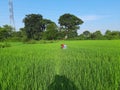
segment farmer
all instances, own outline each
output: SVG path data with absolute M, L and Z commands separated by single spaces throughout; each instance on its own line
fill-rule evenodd
M 61 48 L 64 49 L 68 48 L 67 47 L 67 45 L 63 44 L 61 44 Z
M 61 44 L 61 48 L 63 49 L 64 48 L 64 44 Z

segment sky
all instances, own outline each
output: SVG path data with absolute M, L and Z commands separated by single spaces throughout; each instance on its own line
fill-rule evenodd
M 80 24 L 80 28 L 78 31 L 79 34 L 87 30 L 91 32 L 93 32 L 97 30 L 99 30 L 103 33 L 108 29 L 112 31 L 118 30 L 116 31 L 120 30 L 120 0 L 12 0 L 13 2 L 14 12 L 15 26 L 18 31 L 20 27 L 21 28 L 24 27 L 23 19 L 25 18 L 25 15 L 32 14 L 40 14 L 44 17 L 43 18 L 49 19 L 53 21 L 59 26 L 58 21 L 59 17 L 64 14 L 67 13 L 73 14 L 83 20 L 84 22 L 81 26 Z M 2 26 L 6 24 L 10 24 L 10 23 L 9 14 L 10 16 L 8 2 L 10 0 L 0 0 L 0 26 Z

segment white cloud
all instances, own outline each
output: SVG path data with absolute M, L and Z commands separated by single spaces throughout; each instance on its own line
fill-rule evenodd
M 81 16 L 81 19 L 84 21 L 93 21 L 105 18 L 107 16 L 97 15 L 84 15 L 86 16 Z

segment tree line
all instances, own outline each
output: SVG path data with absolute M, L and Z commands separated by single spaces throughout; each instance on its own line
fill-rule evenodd
M 120 39 L 120 31 L 119 31 L 115 30 L 117 31 L 106 30 L 105 34 L 102 34 L 100 30 L 95 30 L 97 31 L 93 32 L 92 33 L 87 30 L 85 31 L 76 38 L 77 40 L 77 38 L 83 40 L 113 40 Z
M 61 15 L 58 20 L 58 22 L 60 26 L 56 26 L 58 25 L 54 22 L 48 19 L 43 18 L 43 16 L 39 14 L 30 14 L 26 15 L 24 19 L 23 18 L 24 27 L 19 30 L 20 31 L 15 31 L 14 28 L 8 25 L 4 25 L 1 27 L 0 28 L 0 41 L 9 40 L 23 41 L 36 40 L 57 40 L 66 39 L 88 40 L 97 40 L 110 39 L 108 40 L 116 39 L 120 39 L 120 31 L 114 31 L 106 30 L 105 34 L 103 35 L 100 30 L 98 30 L 94 32 L 91 33 L 90 31 L 86 30 L 82 33 L 83 34 L 78 35 L 77 30 L 81 29 L 80 28 L 80 25 L 84 23 L 84 21 L 76 16 L 72 14 L 67 13 L 62 15 Z

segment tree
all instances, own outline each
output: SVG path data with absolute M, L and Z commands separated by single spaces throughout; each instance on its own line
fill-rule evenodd
M 79 29 L 79 25 L 83 23 L 83 21 L 79 18 L 74 15 L 70 14 L 65 14 L 61 16 L 60 15 L 59 22 L 59 23 L 62 28 L 65 28 L 65 32 L 68 37 L 68 38 L 73 37 L 75 37 L 77 34 L 77 30 Z
M 41 26 L 40 28 L 40 24 L 42 20 L 42 15 L 36 14 L 29 14 L 28 16 L 27 14 L 23 21 L 25 25 L 25 29 L 26 33 L 28 39 L 39 39 L 40 37 L 40 35 L 39 35 L 42 31 Z
M 25 32 L 25 28 L 20 28 L 19 31 L 17 31 L 13 33 L 13 37 L 10 39 L 21 41 L 25 40 L 23 41 L 27 40 L 26 33 Z
M 103 35 L 102 35 L 101 31 L 98 30 L 98 31 L 93 32 L 91 35 L 91 39 L 98 39 L 96 40 L 100 39 L 103 39 Z
M 19 36 L 20 37 L 26 37 L 25 28 L 20 28 L 19 32 L 18 30 Z
M 85 38 L 84 34 L 80 34 L 78 38 L 80 40 L 85 40 Z
M 52 24 L 47 25 L 46 30 L 43 35 L 45 36 L 42 36 L 46 39 L 51 40 L 53 40 L 57 39 L 58 29 L 56 24 L 54 23 L 50 23 Z
M 28 16 L 27 14 L 23 21 L 25 25 L 25 31 L 28 39 L 33 39 L 38 40 L 42 38 L 42 34 L 44 30 L 45 32 L 46 26 L 50 23 L 52 23 L 52 21 L 47 19 L 43 19 L 42 15 L 38 14 L 29 14 Z
M 85 38 L 86 39 L 90 39 L 91 32 L 90 34 L 90 32 L 86 30 L 86 31 L 83 32 L 83 34 Z
M 118 31 L 113 31 L 107 30 L 105 33 L 105 37 L 110 40 L 113 39 L 120 39 L 120 32 Z
M 7 39 L 12 36 L 13 30 L 12 32 L 13 28 L 11 26 L 7 25 L 3 25 L 3 27 L 0 27 L 0 41 L 2 41 L 6 39 Z
M 105 35 L 106 39 L 110 39 L 108 40 L 112 39 L 111 35 L 111 31 L 109 30 L 108 29 L 105 33 Z
M 65 39 L 65 28 L 59 27 L 58 28 L 58 32 L 57 39 L 62 40 L 60 39 Z

